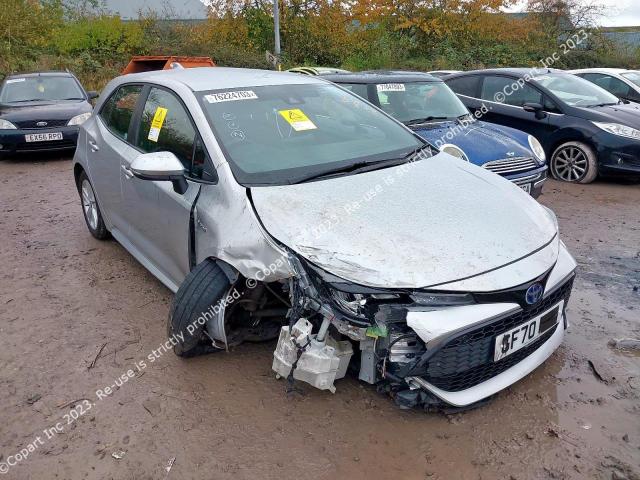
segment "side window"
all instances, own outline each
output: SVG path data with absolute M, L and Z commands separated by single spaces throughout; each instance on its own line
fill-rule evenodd
M 363 98 L 368 100 L 367 84 L 340 84 L 340 86 Z
M 598 73 L 587 73 L 582 77 L 588 80 L 613 94 L 620 97 L 627 97 L 630 93 L 630 87 L 622 81 L 612 76 Z
M 477 97 L 478 85 L 481 77 L 477 75 L 473 76 L 469 76 L 454 78 L 445 82 L 456 94 L 464 95 L 470 97 Z
M 545 95 L 543 101 L 544 101 L 543 105 L 543 109 L 547 112 L 556 113 L 562 113 L 555 103 L 555 102 Z
M 138 85 L 126 85 L 119 88 L 104 104 L 99 114 L 100 117 L 112 133 L 127 141 L 130 123 L 138 100 L 142 90 L 142 86 Z
M 620 80 L 614 77 L 609 76 L 605 76 L 608 80 L 608 88 L 602 87 L 604 88 L 613 94 L 619 97 L 630 97 L 630 88 L 627 84 Z
M 496 102 L 496 94 L 501 93 L 505 99 L 498 103 L 521 107 L 526 103 L 543 103 L 542 93 L 537 90 L 533 87 L 527 84 L 521 86 L 517 84 L 515 79 L 506 77 L 496 76 L 487 76 L 484 80 L 481 93 L 481 98 L 485 100 Z
M 162 151 L 172 152 L 182 163 L 189 176 L 210 180 L 214 178 L 209 171 L 206 160 L 206 151 L 187 112 L 180 101 L 171 92 L 158 88 L 151 88 L 142 113 L 136 146 L 147 153 Z

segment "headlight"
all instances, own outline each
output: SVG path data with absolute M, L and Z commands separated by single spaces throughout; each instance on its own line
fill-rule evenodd
M 437 307 L 466 305 L 475 303 L 472 295 L 467 293 L 440 293 L 420 292 L 416 292 L 410 295 L 410 296 L 417 304 L 427 306 Z
M 462 149 L 452 144 L 445 144 L 440 147 L 440 151 L 447 153 L 458 158 L 462 159 L 466 161 L 469 161 L 466 155 Z
M 90 118 L 92 114 L 91 112 L 87 112 L 79 115 L 74 116 L 68 123 L 67 125 L 70 126 L 75 126 L 80 125 Z
M 392 301 L 401 298 L 401 294 L 387 293 L 363 294 L 346 292 L 332 288 L 330 288 L 329 291 L 331 298 L 338 309 L 344 313 L 351 316 L 362 319 L 366 318 L 365 308 L 370 301 Z
M 3 119 L 0 119 L 0 130 L 14 129 L 18 128 L 15 125 L 8 121 Z
M 640 140 L 640 130 L 635 129 L 631 127 L 624 125 L 615 123 L 595 122 L 591 122 L 595 125 L 601 129 L 618 136 Z
M 544 163 L 546 161 L 546 157 L 544 149 L 541 144 L 536 138 L 531 135 L 528 135 L 528 142 L 530 147 L 537 159 L 540 163 Z

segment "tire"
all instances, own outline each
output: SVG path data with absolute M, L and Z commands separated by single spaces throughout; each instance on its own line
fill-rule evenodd
M 93 187 L 84 171 L 80 173 L 78 180 L 78 190 L 80 195 L 84 219 L 88 229 L 95 238 L 100 240 L 104 240 L 110 237 L 99 208 Z
M 167 336 L 178 342 L 174 347 L 174 354 L 183 357 L 192 357 L 220 350 L 212 346 L 205 333 L 205 324 L 199 324 L 198 319 L 205 312 L 210 311 L 213 306 L 226 295 L 230 287 L 230 280 L 214 260 L 205 260 L 194 268 L 187 276 L 178 290 L 174 298 L 167 324 Z M 187 329 L 191 325 L 192 333 Z
M 560 145 L 554 152 L 551 158 L 550 165 L 551 174 L 555 179 L 571 183 L 576 183 L 587 184 L 593 182 L 598 175 L 598 170 L 597 157 L 592 147 L 582 142 L 572 141 Z

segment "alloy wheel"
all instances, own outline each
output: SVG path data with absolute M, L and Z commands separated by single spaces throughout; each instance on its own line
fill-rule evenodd
M 83 210 L 87 222 L 92 230 L 96 230 L 98 225 L 98 210 L 93 190 L 91 185 L 88 180 L 85 179 L 82 183 L 81 190 Z
M 557 177 L 565 181 L 572 182 L 576 182 L 581 180 L 586 175 L 588 166 L 588 160 L 586 154 L 580 149 L 574 146 L 568 146 L 556 152 L 553 162 L 554 163 L 553 168 Z

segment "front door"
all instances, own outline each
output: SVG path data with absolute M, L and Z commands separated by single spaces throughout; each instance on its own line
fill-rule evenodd
M 537 118 L 535 113 L 526 111 L 522 108 L 525 103 L 535 103 L 545 106 L 544 94 L 536 88 L 528 84 L 520 85 L 516 83 L 517 79 L 509 77 L 496 75 L 488 75 L 483 78 L 480 95 L 490 109 L 482 119 L 491 122 L 511 127 L 527 132 L 543 142 L 545 137 L 549 135 L 551 128 L 549 113 L 545 114 L 544 118 Z
M 176 289 L 189 271 L 190 212 L 200 187 L 199 183 L 188 180 L 188 190 L 183 194 L 175 193 L 171 182 L 142 180 L 133 176 L 130 169 L 132 159 L 122 158 L 122 191 L 128 239 L 151 265 L 147 265 L 172 290 Z M 173 92 L 157 87 L 151 87 L 141 112 L 137 117 L 135 132 L 135 146 L 141 153 L 172 152 L 182 162 L 188 178 L 192 172 L 194 163 L 202 163 L 193 157 L 204 155 L 193 122 L 184 105 Z

